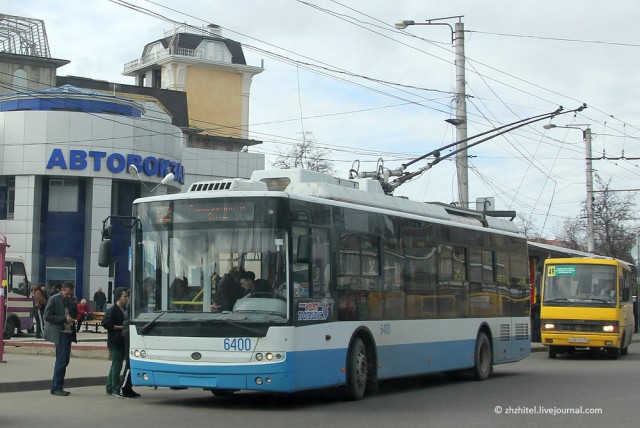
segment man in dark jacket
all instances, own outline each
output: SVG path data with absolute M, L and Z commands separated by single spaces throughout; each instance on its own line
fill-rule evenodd
M 67 396 L 71 393 L 64 390 L 64 384 L 66 369 L 70 361 L 71 347 L 72 342 L 76 339 L 76 331 L 74 323 L 75 319 L 71 313 L 72 308 L 71 297 L 73 296 L 75 285 L 71 282 L 64 282 L 59 293 L 56 294 L 49 299 L 44 310 L 45 330 L 45 339 L 56 344 L 56 357 L 53 378 L 50 390 L 51 395 L 63 396 Z
M 123 287 L 119 287 L 114 290 L 114 298 L 115 304 L 106 311 L 101 325 L 108 331 L 107 344 L 111 359 L 111 367 L 107 378 L 106 387 L 107 394 L 122 398 L 125 398 L 120 394 L 119 389 L 121 384 L 120 379 L 120 373 L 123 365 L 125 345 L 122 333 L 124 326 L 124 321 L 125 317 L 124 312 L 125 305 L 128 303 L 129 295 L 128 290 Z
M 224 275 L 218 287 L 218 291 L 214 299 L 214 304 L 211 308 L 217 312 L 232 311 L 235 303 L 238 299 L 243 297 L 246 293 L 244 289 L 240 284 L 240 280 L 245 273 L 244 269 L 236 266 L 232 268 L 230 272 Z
M 103 312 L 105 311 L 106 297 L 105 293 L 103 292 L 102 287 L 99 287 L 97 291 L 94 294 L 94 295 L 93 299 L 96 305 L 96 312 Z

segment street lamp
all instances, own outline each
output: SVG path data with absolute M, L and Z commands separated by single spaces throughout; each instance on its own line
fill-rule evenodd
M 452 42 L 455 48 L 456 57 L 455 61 L 456 69 L 456 118 L 447 120 L 456 127 L 456 141 L 464 141 L 457 145 L 458 152 L 456 156 L 456 164 L 458 187 L 458 195 L 460 206 L 464 208 L 469 208 L 468 172 L 467 141 L 467 115 L 465 85 L 465 65 L 464 42 L 464 25 L 461 19 L 463 15 L 425 20 L 427 22 L 417 23 L 412 20 L 403 20 L 396 22 L 395 27 L 398 29 L 403 30 L 412 25 L 445 25 L 450 28 L 452 37 Z M 450 19 L 456 19 L 457 17 L 458 21 L 455 25 L 455 30 L 450 24 L 441 22 L 434 22 Z
M 559 126 L 551 123 L 543 126 L 546 129 L 558 128 L 575 129 L 581 130 L 583 135 L 583 140 L 585 141 L 586 151 L 586 175 L 587 197 L 586 205 L 587 217 L 587 244 L 588 252 L 592 253 L 595 251 L 594 222 L 593 197 L 593 178 L 592 159 L 591 136 L 590 124 L 576 124 L 573 126 Z M 584 129 L 580 127 L 586 127 Z
M 138 169 L 135 164 L 131 164 L 128 168 L 129 172 L 132 176 L 140 181 L 147 191 L 151 194 L 160 186 L 166 184 L 174 179 L 174 174 L 171 172 L 167 173 L 163 178 L 160 183 L 157 184 L 154 188 L 150 190 L 146 185 L 140 176 Z

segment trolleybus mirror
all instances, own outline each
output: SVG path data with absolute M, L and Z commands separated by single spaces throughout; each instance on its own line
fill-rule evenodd
M 311 259 L 312 249 L 312 235 L 302 235 L 298 237 L 296 263 L 309 263 Z
M 98 263 L 99 267 L 107 267 L 111 264 L 112 258 L 112 247 L 110 239 L 106 239 L 101 242 L 99 250 Z

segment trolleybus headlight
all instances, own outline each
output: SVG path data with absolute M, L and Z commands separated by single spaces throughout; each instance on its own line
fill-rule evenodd
M 273 360 L 273 356 L 274 357 L 272 353 L 270 353 L 270 352 L 266 354 L 266 359 L 269 361 Z
M 140 351 L 136 349 L 136 350 L 133 351 L 134 358 L 135 357 L 139 357 L 140 355 Z
M 617 330 L 615 325 L 607 325 L 603 326 L 603 331 L 606 332 L 616 332 L 616 330 Z
M 282 354 L 278 353 L 275 355 L 275 356 L 277 360 L 279 360 L 283 358 Z
M 263 379 L 261 377 L 257 377 L 255 380 L 255 383 L 258 385 L 262 385 L 263 383 Z
M 140 352 L 140 356 L 141 358 L 145 358 L 147 354 L 145 350 L 141 350 Z
M 258 353 L 255 355 L 255 359 L 258 361 L 262 361 L 263 359 L 263 355 L 262 353 Z
M 545 330 L 554 330 L 555 328 L 555 324 L 551 323 L 545 323 L 544 326 Z

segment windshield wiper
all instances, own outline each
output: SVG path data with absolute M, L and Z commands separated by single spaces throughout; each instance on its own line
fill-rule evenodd
M 542 303 L 562 302 L 569 302 L 569 299 L 567 298 L 557 298 L 553 299 L 546 300 Z
M 257 310 L 252 310 L 245 309 L 235 312 L 236 313 L 244 313 L 259 314 L 263 314 L 282 317 L 282 318 L 286 318 L 286 315 L 283 315 L 281 312 L 277 311 Z
M 587 300 L 594 301 L 602 303 L 614 303 L 605 299 L 597 298 L 589 298 L 584 300 Z
M 157 316 L 142 327 L 141 326 L 140 335 L 144 335 L 147 330 L 161 317 L 165 314 L 168 313 L 183 313 L 186 311 L 184 310 L 166 310 L 164 311 L 160 311 L 158 315 Z

